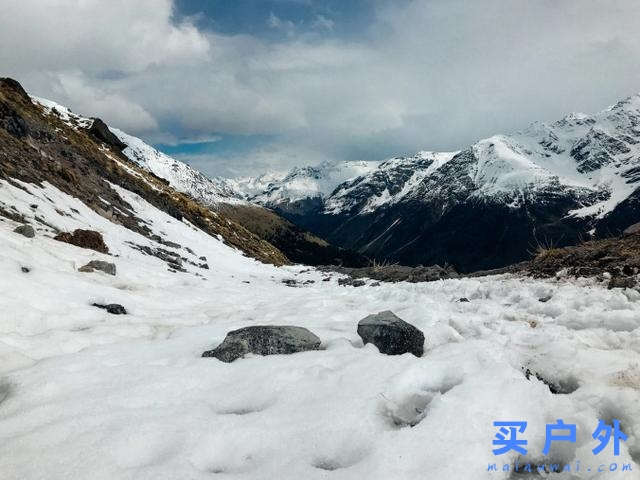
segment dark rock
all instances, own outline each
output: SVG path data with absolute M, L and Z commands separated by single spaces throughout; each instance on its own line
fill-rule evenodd
M 425 337 L 423 333 L 414 326 L 404 321 L 398 317 L 391 311 L 384 311 L 379 313 L 370 315 L 359 321 L 357 329 L 357 333 L 362 339 L 365 344 L 372 343 L 377 346 L 380 352 L 389 355 L 397 355 L 409 352 L 419 357 L 423 354 Z
M 121 305 L 117 304 L 102 304 L 94 303 L 91 305 L 99 308 L 104 309 L 108 312 L 108 313 L 116 315 L 124 314 L 128 314 L 125 308 Z
M 201 256 L 200 255 L 199 260 L 206 262 L 207 260 L 206 256 Z
M 634 288 L 637 283 L 636 279 L 633 277 L 629 277 L 613 276 L 610 280 L 608 285 L 608 289 L 619 288 Z
M 24 273 L 28 273 L 30 272 L 30 268 L 26 267 L 22 266 L 24 267 L 21 267 L 21 271 Z
M 547 295 L 547 296 L 542 297 L 538 299 L 539 301 L 540 302 L 545 303 L 549 301 L 552 297 L 551 295 Z
M 21 225 L 17 227 L 13 230 L 14 232 L 22 235 L 28 238 L 32 238 L 35 237 L 35 232 L 34 228 L 30 225 Z
M 626 228 L 623 233 L 625 235 L 632 235 L 640 233 L 640 223 L 636 223 Z
M 363 280 L 354 279 L 349 277 L 348 278 L 344 278 L 338 279 L 338 284 L 342 286 L 347 286 L 360 287 L 366 285 L 366 282 Z
M 469 299 L 465 297 L 461 297 L 458 301 L 461 303 L 466 303 L 471 301 Z
M 0 78 L 0 87 L 5 88 L 12 91 L 16 93 L 25 100 L 32 102 L 28 94 L 17 80 L 8 77 Z
M 322 340 L 305 328 L 294 326 L 252 326 L 229 332 L 224 340 L 217 348 L 203 353 L 202 357 L 214 357 L 228 363 L 240 358 L 249 353 L 261 355 L 288 354 L 319 349 Z
M 19 138 L 25 137 L 29 133 L 28 127 L 24 119 L 19 115 L 17 111 L 8 104 L 4 102 L 0 102 L 0 128 L 5 130 L 14 137 Z
M 78 271 L 83 272 L 90 273 L 96 270 L 101 271 L 107 274 L 116 276 L 116 265 L 112 263 L 98 260 L 93 260 L 89 262 L 89 263 L 78 269 Z
M 295 279 L 284 279 L 283 278 L 282 283 L 289 287 L 297 287 L 298 283 Z
M 199 268 L 203 269 L 207 269 L 208 271 L 209 267 L 207 263 L 201 263 L 203 264 L 199 264 Z
M 378 281 L 391 282 L 396 282 L 405 281 L 413 283 L 435 281 L 450 278 L 458 278 L 459 276 L 451 266 L 441 267 L 437 265 L 426 267 L 422 266 L 412 267 L 392 264 L 394 265 L 373 266 L 358 268 L 352 268 L 336 266 L 325 266 L 320 269 L 324 271 L 333 271 L 348 275 L 354 279 L 367 278 Z M 342 284 L 350 284 L 344 280 Z
M 117 150 L 122 151 L 128 146 L 119 139 L 114 133 L 110 131 L 107 125 L 99 118 L 95 118 L 91 126 L 88 130 L 89 134 L 101 142 L 103 142 L 113 147 Z
M 104 242 L 102 235 L 97 231 L 78 229 L 73 232 L 62 232 L 55 236 L 54 239 L 63 242 L 71 244 L 79 247 L 93 250 L 102 253 L 107 253 L 109 252 L 108 248 Z

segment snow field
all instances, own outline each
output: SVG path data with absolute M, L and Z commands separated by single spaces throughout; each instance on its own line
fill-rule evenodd
M 487 472 L 487 463 L 513 463 L 516 455 L 493 456 L 494 420 L 526 420 L 531 461 L 541 457 L 546 424 L 560 419 L 579 425 L 576 444 L 556 444 L 552 452 L 557 462 L 633 463 L 634 471 L 623 478 L 636 478 L 640 453 L 640 292 L 606 289 L 587 280 L 542 280 L 504 276 L 355 288 L 338 286 L 336 278 L 322 283 L 323 273 L 301 267 L 276 268 L 256 262 L 192 227 L 162 213 L 137 196 L 119 188 L 118 192 L 155 233 L 207 257 L 210 271 L 189 266 L 190 273 L 169 273 L 165 263 L 130 248 L 125 241 L 152 246 L 153 242 L 104 219 L 54 187 L 25 185 L 30 193 L 1 182 L 0 201 L 33 219 L 36 214 L 61 229 L 91 228 L 102 232 L 113 255 L 104 255 L 54 241 L 48 229 L 40 224 L 34 240 L 13 233 L 16 222 L 0 221 L 0 312 L 0 477 L 10 479 L 267 479 L 336 479 L 509 478 L 509 473 Z M 256 324 L 288 324 L 306 326 L 323 340 L 323 350 L 284 356 L 250 357 L 228 364 L 199 355 L 220 343 L 229 330 Z M 356 332 L 357 321 L 368 314 L 389 309 L 423 331 L 426 338 L 425 356 L 384 356 L 372 345 L 363 346 Z M 627 439 L 618 458 L 609 448 L 594 458 L 592 433 L 599 419 L 619 418 Z M 117 263 L 117 277 L 76 271 L 92 258 Z M 523 367 L 574 391 L 554 395 L 541 380 L 524 378 Z M 117 317 L 90 305 L 95 301 L 123 304 L 131 314 Z M 282 279 L 315 280 L 298 288 L 286 287 Z M 603 474 L 583 472 L 582 476 L 549 478 L 609 478 Z

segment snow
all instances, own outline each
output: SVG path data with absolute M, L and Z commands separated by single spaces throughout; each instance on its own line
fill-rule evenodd
M 595 466 L 615 462 L 634 465 L 624 478 L 637 478 L 640 458 L 640 293 L 634 290 L 607 289 L 591 280 L 538 280 L 507 275 L 416 284 L 401 283 L 355 288 L 322 281 L 323 273 L 301 266 L 277 268 L 255 262 L 187 223 L 169 217 L 133 193 L 113 186 L 155 233 L 207 257 L 210 271 L 188 266 L 189 273 L 170 273 L 163 262 L 131 248 L 126 242 L 155 246 L 153 242 L 105 219 L 51 185 L 22 185 L 28 192 L 0 180 L 0 205 L 22 212 L 37 228 L 36 238 L 28 239 L 12 232 L 16 222 L 0 220 L 0 312 L 0 477 L 10 479 L 325 479 L 509 478 L 507 473 L 487 471 L 487 463 L 513 463 L 515 455 L 493 456 L 494 420 L 526 420 L 531 460 L 541 459 L 545 424 L 559 419 L 579 425 L 576 444 L 559 444 L 553 451 L 556 461 Z M 220 343 L 228 331 L 253 324 L 304 325 L 323 339 L 323 350 L 282 356 L 250 357 L 228 364 L 199 355 Z M 373 345 L 363 346 L 356 332 L 357 321 L 371 313 L 389 309 L 423 331 L 427 340 L 424 357 L 381 355 Z M 91 228 L 102 232 L 113 255 L 105 255 L 54 241 L 51 229 L 36 222 L 36 214 L 59 229 Z M 628 438 L 615 458 L 609 448 L 596 457 L 590 451 L 597 443 L 590 437 L 599 418 L 618 418 Z M 571 394 L 553 395 L 541 381 L 524 378 L 523 366 L 553 381 L 580 387 Z M 116 263 L 118 276 L 76 271 L 92 258 Z M 94 301 L 123 304 L 131 314 L 115 316 L 91 306 Z M 286 287 L 282 279 L 315 280 L 298 288 Z M 604 474 L 582 472 L 571 478 L 609 478 Z
M 233 183 L 221 178 L 210 178 L 186 164 L 176 160 L 152 147 L 140 139 L 113 127 L 108 127 L 127 147 L 123 152 L 132 162 L 161 178 L 167 180 L 172 187 L 181 192 L 189 194 L 198 201 L 206 205 L 214 205 L 220 203 L 244 203 L 242 199 L 243 195 L 235 189 Z
M 51 114 L 55 109 L 55 111 L 61 120 L 74 128 L 82 127 L 86 128 L 90 127 L 93 122 L 92 119 L 75 114 L 69 108 L 50 100 L 35 96 L 30 95 L 31 100 L 38 105 L 42 106 L 47 114 Z
M 264 205 L 272 205 L 282 203 L 291 203 L 307 199 L 322 198 L 329 196 L 337 186 L 349 180 L 366 174 L 376 170 L 381 163 L 377 161 L 345 161 L 341 162 L 325 162 L 315 167 L 295 167 L 287 173 L 271 172 L 255 177 L 240 178 L 232 181 L 238 190 L 244 192 L 252 201 Z
M 370 162 L 366 168 L 347 179 L 338 175 L 333 177 L 326 172 L 341 168 L 339 164 L 294 169 L 288 174 L 265 174 L 238 186 L 240 190 L 250 190 L 249 197 L 261 204 L 278 205 L 306 198 L 320 198 L 324 200 L 324 213 L 337 215 L 358 207 L 358 213 L 370 213 L 389 205 L 416 200 L 428 201 L 431 197 L 445 194 L 439 189 L 424 189 L 430 182 L 459 192 L 467 189 L 472 198 L 500 201 L 513 208 L 518 207 L 525 192 L 532 195 L 551 192 L 563 193 L 581 199 L 585 206 L 569 212 L 569 216 L 603 218 L 637 189 L 638 183 L 628 180 L 625 174 L 640 165 L 640 140 L 637 126 L 640 122 L 640 95 L 634 95 L 592 116 L 581 113 L 572 113 L 553 123 L 536 122 L 522 132 L 497 135 L 481 140 L 470 147 L 478 161 L 468 166 L 465 155 L 457 159 L 457 152 L 420 152 L 412 157 L 395 157 L 382 162 Z M 581 166 L 573 149 L 582 145 L 587 149 L 591 160 L 602 163 L 593 170 Z M 397 172 L 413 167 L 413 175 L 407 180 Z M 328 178 L 342 179 L 341 183 L 333 181 L 322 187 L 322 182 Z M 447 178 L 439 178 L 445 164 L 448 170 Z M 386 189 L 378 189 L 381 179 L 387 179 Z M 472 186 L 467 186 L 467 178 L 472 178 Z M 624 146 L 619 151 L 616 144 Z M 458 166 L 451 168 L 451 161 Z

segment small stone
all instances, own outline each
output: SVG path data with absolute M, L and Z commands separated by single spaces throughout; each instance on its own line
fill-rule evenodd
M 14 232 L 22 235 L 28 238 L 34 238 L 35 236 L 35 232 L 34 228 L 30 225 L 24 224 L 26 225 L 21 225 L 17 227 L 13 230 Z
M 224 362 L 229 363 L 249 353 L 261 355 L 288 354 L 320 349 L 321 339 L 304 327 L 292 326 L 251 326 L 229 332 L 222 343 L 214 349 L 203 353 L 202 357 L 214 357 Z
M 127 312 L 125 308 L 121 305 L 117 304 L 103 304 L 93 303 L 92 305 L 99 308 L 104 309 L 109 313 L 114 315 L 127 314 Z
M 537 300 L 540 302 L 545 303 L 549 301 L 552 297 L 551 295 L 547 295 L 547 296 L 542 297 Z
M 357 332 L 365 344 L 372 343 L 377 346 L 380 352 L 389 355 L 398 355 L 406 353 L 411 353 L 418 357 L 422 356 L 424 349 L 424 335 L 419 329 L 396 316 L 392 311 L 384 311 L 377 314 L 371 314 L 358 322 Z
M 467 303 L 471 301 L 469 299 L 465 297 L 461 297 L 458 301 L 461 303 Z
M 26 267 L 22 266 L 24 267 L 21 267 L 21 271 L 24 273 L 28 273 L 30 272 L 30 268 Z

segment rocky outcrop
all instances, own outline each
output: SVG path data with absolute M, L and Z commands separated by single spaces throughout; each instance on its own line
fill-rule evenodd
M 21 225 L 15 228 L 13 231 L 28 238 L 32 238 L 35 237 L 35 232 L 34 228 L 30 225 L 24 224 L 26 225 Z
M 105 143 L 110 146 L 120 151 L 124 150 L 128 146 L 120 140 L 115 134 L 111 132 L 106 124 L 99 118 L 95 118 L 91 126 L 88 130 L 89 134 L 99 141 Z
M 108 254 L 109 250 L 103 239 L 102 235 L 98 232 L 90 230 L 77 229 L 72 232 L 62 232 L 54 237 L 55 240 L 74 245 L 81 248 L 91 249 L 98 252 Z
M 623 236 L 585 242 L 579 245 L 561 248 L 542 249 L 523 269 L 536 277 L 550 277 L 562 272 L 575 277 L 598 277 L 604 280 L 608 276 L 612 277 L 609 283 L 611 288 L 618 288 L 631 287 L 636 284 L 635 278 L 640 272 L 640 232 Z
M 380 352 L 389 355 L 398 355 L 406 353 L 411 353 L 418 357 L 423 355 L 425 338 L 423 333 L 419 329 L 396 316 L 392 311 L 384 311 L 377 314 L 373 314 L 366 317 L 358 322 L 357 332 L 365 344 L 370 343 L 374 344 L 378 348 Z
M 229 332 L 223 342 L 214 349 L 203 353 L 202 357 L 213 357 L 225 362 L 229 363 L 250 353 L 261 355 L 288 354 L 319 349 L 321 342 L 320 338 L 305 328 L 296 326 L 252 326 Z
M 427 267 L 422 266 L 414 267 L 399 265 L 378 265 L 374 264 L 370 266 L 359 268 L 354 268 L 335 266 L 324 266 L 320 268 L 323 271 L 333 271 L 347 275 L 353 279 L 369 278 L 375 280 L 387 282 L 399 282 L 404 281 L 412 283 L 425 282 L 448 279 L 449 278 L 458 278 L 459 274 L 450 266 L 442 267 L 438 265 Z M 339 284 L 351 284 L 351 282 L 341 279 Z
M 97 260 L 92 260 L 87 264 L 83 266 L 78 269 L 79 272 L 90 273 L 96 271 L 101 271 L 107 274 L 115 276 L 116 274 L 116 265 L 113 263 Z

